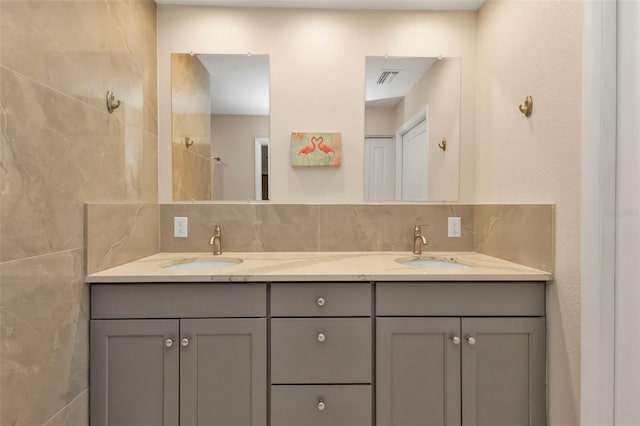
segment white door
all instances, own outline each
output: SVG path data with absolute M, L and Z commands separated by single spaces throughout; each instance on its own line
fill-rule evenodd
M 423 120 L 408 131 L 402 135 L 402 148 L 401 199 L 414 201 L 427 200 L 428 194 L 427 169 L 427 147 L 426 120 Z
M 394 146 L 392 137 L 370 137 L 365 139 L 365 179 L 364 200 L 393 200 L 395 197 L 394 181 L 395 177 L 394 164 Z

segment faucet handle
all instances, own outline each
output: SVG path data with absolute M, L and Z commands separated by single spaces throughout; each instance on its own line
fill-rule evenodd
M 221 234 L 221 226 L 216 224 L 214 225 L 213 226 L 213 230 L 214 236 L 220 236 Z

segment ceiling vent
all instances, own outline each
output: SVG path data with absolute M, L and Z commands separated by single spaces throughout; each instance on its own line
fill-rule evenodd
M 386 84 L 390 84 L 400 72 L 400 70 L 383 70 L 377 81 L 378 86 L 379 85 Z

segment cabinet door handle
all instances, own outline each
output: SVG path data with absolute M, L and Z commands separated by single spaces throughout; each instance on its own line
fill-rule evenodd
M 317 300 L 317 305 L 322 307 L 323 306 L 325 305 L 326 301 L 323 297 L 319 297 Z
M 452 336 L 452 341 L 455 345 L 459 345 L 461 342 L 461 341 L 460 337 L 456 336 L 454 336 L 453 338 Z
M 317 341 L 319 342 L 323 342 L 327 339 L 326 338 L 325 334 L 321 333 L 320 332 L 317 336 Z
M 173 346 L 174 342 L 175 341 L 171 338 L 167 338 L 164 343 L 167 348 L 169 348 Z
M 317 407 L 318 411 L 324 411 L 326 407 L 326 405 L 324 401 L 319 399 Z
M 472 346 L 476 344 L 476 340 L 475 338 L 471 336 L 467 336 L 466 339 L 470 346 L 471 344 Z
M 186 337 L 181 339 L 181 346 L 186 347 L 188 346 L 190 342 L 190 338 Z

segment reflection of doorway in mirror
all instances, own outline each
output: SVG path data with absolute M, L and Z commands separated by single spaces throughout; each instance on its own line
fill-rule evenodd
M 395 198 L 394 140 L 391 136 L 385 137 L 365 137 L 365 200 L 369 201 L 378 200 L 391 200 Z
M 427 169 L 428 165 L 427 150 L 427 131 L 426 120 L 422 120 L 405 133 L 401 133 L 401 137 L 402 163 L 400 164 L 401 170 L 401 199 L 405 201 L 419 201 L 428 199 L 428 176 Z
M 269 156 L 270 158 L 269 150 L 270 150 L 268 138 L 255 138 L 255 163 L 254 161 L 255 168 L 254 174 L 255 180 L 255 200 L 270 200 L 270 165 Z

